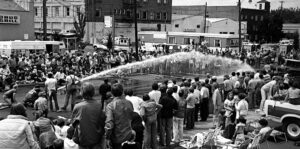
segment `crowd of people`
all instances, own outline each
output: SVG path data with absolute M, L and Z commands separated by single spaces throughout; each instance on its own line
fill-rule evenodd
M 45 82 L 45 91 L 39 86 L 35 86 L 25 97 L 24 103 L 17 103 L 15 97 L 18 85 L 14 85 L 12 89 L 4 93 L 4 98 L 7 106 L 10 106 L 10 114 L 4 119 L 0 121 L 0 146 L 6 148 L 33 148 L 74 149 L 78 148 L 83 149 L 100 149 L 109 148 L 116 149 L 127 148 L 134 149 L 149 148 L 156 149 L 160 146 L 170 147 L 171 144 L 179 145 L 183 138 L 183 130 L 191 130 L 195 128 L 195 122 L 200 121 L 199 124 L 208 120 L 210 114 L 213 114 L 213 123 L 214 127 L 219 127 L 223 130 L 223 137 L 235 140 L 240 139 L 239 133 L 245 133 L 239 131 L 239 127 L 246 124 L 246 118 L 249 110 L 258 108 L 263 112 L 265 100 L 269 99 L 280 100 L 294 104 L 299 104 L 300 92 L 298 82 L 290 78 L 287 74 L 283 76 L 276 76 L 271 73 L 266 71 L 252 72 L 233 72 L 229 75 L 225 75 L 221 82 L 217 77 L 207 74 L 207 78 L 200 80 L 199 77 L 193 78 L 184 78 L 181 80 L 167 80 L 163 82 L 154 82 L 152 86 L 152 90 L 140 97 L 134 95 L 134 90 L 130 89 L 124 90 L 122 83 L 106 80 L 99 88 L 100 99 L 95 98 L 95 87 L 90 83 L 81 83 L 76 75 L 74 71 L 70 71 L 65 80 L 66 96 L 63 107 L 59 108 L 57 101 L 57 89 L 61 78 L 57 78 L 52 73 L 48 73 Z M 66 111 L 70 100 L 72 113 L 70 119 L 61 117 L 55 120 L 51 120 L 47 118 L 49 112 L 60 111 Z M 261 129 L 255 132 L 264 135 L 268 132 L 266 120 L 263 119 L 259 121 Z M 35 121 L 28 120 L 25 106 L 30 106 L 34 108 Z M 80 102 L 76 104 L 75 99 L 80 89 Z

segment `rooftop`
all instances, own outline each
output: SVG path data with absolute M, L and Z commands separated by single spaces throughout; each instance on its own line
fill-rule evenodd
M 12 0 L 0 0 L 0 10 L 16 11 L 26 11 L 25 9 L 20 6 Z

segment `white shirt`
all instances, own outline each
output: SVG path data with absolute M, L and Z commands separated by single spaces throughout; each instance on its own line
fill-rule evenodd
M 78 143 L 77 145 L 72 139 L 65 138 L 64 141 L 64 149 L 79 149 Z
M 194 95 L 197 97 L 198 101 L 197 99 L 196 104 L 199 104 L 200 102 L 201 93 L 198 89 L 194 89 Z
M 60 72 L 57 72 L 54 77 L 55 79 L 59 80 L 60 79 L 64 79 L 65 78 L 65 74 Z
M 235 107 L 236 107 L 236 118 L 239 119 L 240 118 L 240 114 L 243 110 L 244 111 L 248 112 L 248 104 L 246 100 L 244 99 L 243 99 L 237 103 Z
M 161 96 L 161 92 L 157 90 L 151 90 L 153 91 L 149 92 L 150 99 L 156 100 L 154 101 L 157 103 L 159 103 L 159 100 Z
M 57 80 L 53 78 L 49 78 L 45 81 L 45 85 L 46 85 L 49 92 L 52 90 L 55 90 L 56 88 Z
M 208 88 L 203 86 L 203 88 L 202 86 L 200 92 L 201 98 L 209 98 L 209 89 Z
M 67 85 L 71 85 L 73 80 L 76 82 L 80 79 L 76 76 L 74 75 L 70 75 L 66 77 L 66 79 Z
M 173 93 L 172 95 L 178 102 L 180 99 L 179 94 L 177 93 Z
M 142 99 L 136 96 L 126 96 L 125 99 L 129 101 L 133 104 L 134 112 L 137 112 L 139 115 L 140 111 L 139 113 L 140 109 L 140 106 L 143 101 Z

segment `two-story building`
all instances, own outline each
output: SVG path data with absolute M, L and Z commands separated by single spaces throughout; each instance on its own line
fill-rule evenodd
M 34 18 L 33 1 L 34 0 L 1 0 L 0 3 L 0 41 L 17 40 L 33 40 L 34 38 L 34 26 L 33 22 Z

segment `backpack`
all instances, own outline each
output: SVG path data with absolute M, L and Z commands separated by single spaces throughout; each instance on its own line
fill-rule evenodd
M 76 91 L 77 89 L 77 87 L 75 77 L 72 78 L 70 75 L 72 81 L 70 85 L 68 87 L 68 92 L 72 93 Z

